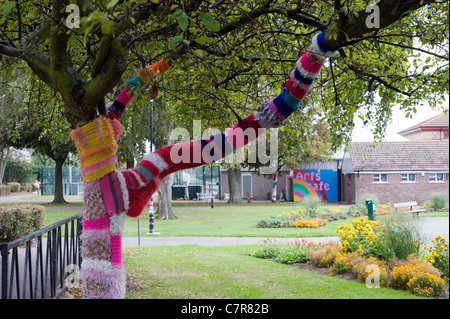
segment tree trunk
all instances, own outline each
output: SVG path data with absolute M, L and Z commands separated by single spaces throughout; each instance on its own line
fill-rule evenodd
M 172 210 L 171 202 L 172 198 L 172 185 L 175 179 L 174 174 L 169 174 L 171 175 L 167 176 L 161 184 L 159 191 L 158 206 L 156 213 L 157 219 L 170 220 L 177 219 Z
M 228 202 L 229 203 L 240 203 L 242 202 L 241 189 L 241 173 L 240 169 L 234 168 L 229 168 L 227 172 L 228 174 L 228 181 L 230 194 L 230 198 Z
M 64 158 L 59 158 L 55 159 L 55 190 L 53 204 L 63 204 L 67 203 L 64 198 L 63 187 L 63 176 L 62 171 L 63 165 L 66 159 L 66 157 L 62 157 Z
M 1 149 L 0 152 L 0 184 L 2 184 L 3 179 L 6 166 L 10 149 L 8 146 L 6 149 Z

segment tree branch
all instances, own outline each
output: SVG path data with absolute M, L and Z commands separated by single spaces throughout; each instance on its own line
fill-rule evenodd
M 352 65 L 349 65 L 348 68 L 353 71 L 357 74 L 367 77 L 368 77 L 372 80 L 370 80 L 371 84 L 374 80 L 382 84 L 392 90 L 401 94 L 408 96 L 408 97 L 412 95 L 412 93 L 410 92 L 405 92 L 392 85 L 380 77 L 362 70 Z
M 351 15 L 347 23 L 344 24 L 340 27 L 328 28 L 326 34 L 327 44 L 333 48 L 337 48 L 349 38 L 351 39 L 359 37 L 374 31 L 374 29 L 369 27 L 366 23 L 366 20 L 373 12 L 368 12 L 364 9 Z M 378 6 L 380 14 L 380 29 L 385 28 L 399 20 L 401 17 L 409 12 L 432 3 L 436 2 L 436 0 L 382 0 L 375 4 Z

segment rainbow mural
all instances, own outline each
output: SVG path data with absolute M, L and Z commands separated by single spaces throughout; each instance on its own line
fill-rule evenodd
M 301 201 L 308 196 L 315 196 L 323 202 L 331 202 L 338 201 L 337 170 L 294 170 L 293 181 L 293 189 L 294 201 Z

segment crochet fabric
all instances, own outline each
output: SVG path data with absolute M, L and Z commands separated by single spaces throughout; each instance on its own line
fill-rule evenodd
M 243 120 L 230 130 L 207 139 L 168 146 L 147 154 L 135 168 L 124 171 L 116 170 L 115 165 L 118 139 L 122 129 L 118 121 L 123 115 L 125 108 L 133 97 L 133 88 L 142 86 L 151 78 L 168 70 L 168 64 L 163 60 L 143 71 L 139 71 L 138 76 L 127 82 L 126 86 L 108 110 L 108 115 L 114 119 L 101 117 L 70 133 L 79 151 L 85 184 L 84 197 L 85 212 L 82 239 L 82 258 L 81 273 L 83 294 L 84 298 L 123 298 L 125 294 L 126 278 L 121 256 L 121 239 L 125 215 L 136 217 L 141 214 L 153 193 L 157 191 L 164 178 L 174 172 L 211 163 L 239 149 L 256 138 L 263 128 L 279 127 L 298 108 L 302 99 L 310 89 L 326 58 L 335 52 L 327 46 L 323 33 L 314 37 L 311 45 L 298 62 L 281 94 L 273 100 L 265 102 L 260 109 Z M 244 134 L 249 129 L 253 129 L 253 134 Z

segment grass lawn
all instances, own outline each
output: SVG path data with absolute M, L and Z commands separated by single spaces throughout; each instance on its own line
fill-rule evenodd
M 128 275 L 141 287 L 136 291 L 127 294 L 126 299 L 406 299 L 418 297 L 410 293 L 383 287 L 370 289 L 363 283 L 330 277 L 313 273 L 282 264 L 249 256 L 249 254 L 257 250 L 258 245 L 218 247 L 202 247 L 194 245 L 182 245 L 124 249 L 124 260 Z
M 289 212 L 295 209 L 293 207 L 277 206 L 270 207 L 264 206 L 251 206 L 247 207 L 237 206 L 235 207 L 226 207 L 187 209 L 175 209 L 174 212 L 178 219 L 174 220 L 155 220 L 154 231 L 160 233 L 160 235 L 145 235 L 149 228 L 149 217 L 147 209 L 143 212 L 139 219 L 141 231 L 141 236 L 196 236 L 229 237 L 309 237 L 336 236 L 336 228 L 344 223 L 349 223 L 351 219 L 336 221 L 317 229 L 303 228 L 256 228 L 257 222 L 266 217 L 275 216 L 283 212 Z M 45 224 L 48 225 L 82 212 L 82 206 L 80 209 L 72 210 L 48 210 L 45 217 Z M 123 237 L 138 237 L 138 219 L 127 217 L 125 222 Z M 448 212 L 435 213 L 419 214 L 422 216 L 432 217 L 441 216 L 449 216 Z M 381 221 L 389 215 L 384 216 L 377 216 L 377 220 Z M 409 214 L 406 218 L 413 218 Z

